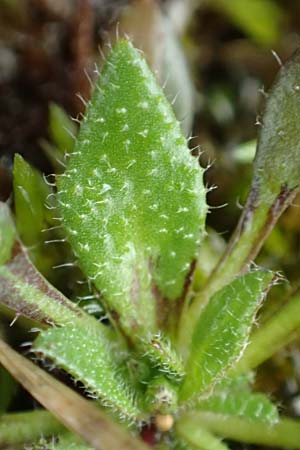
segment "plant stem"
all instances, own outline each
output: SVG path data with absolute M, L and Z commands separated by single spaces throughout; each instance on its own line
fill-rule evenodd
M 208 431 L 197 424 L 197 425 L 193 422 L 187 422 L 189 423 L 183 421 L 178 423 L 176 427 L 177 433 L 185 439 L 190 444 L 202 450 L 228 450 L 228 447 L 220 441 L 220 439 L 215 436 Z
M 31 442 L 38 439 L 42 436 L 47 437 L 66 431 L 63 425 L 54 418 L 48 411 L 42 410 L 35 410 L 35 411 L 7 414 L 0 416 L 0 447 L 21 443 Z
M 281 419 L 276 425 L 271 425 L 258 421 L 253 421 L 242 418 L 231 416 L 225 416 L 208 412 L 196 412 L 194 411 L 183 416 L 179 421 L 180 430 L 186 427 L 191 427 L 191 424 L 203 426 L 207 428 L 211 431 L 226 438 L 252 444 L 265 445 L 285 448 L 289 450 L 294 449 L 300 449 L 300 422 L 292 419 Z
M 253 333 L 249 346 L 247 347 L 243 356 L 236 365 L 233 370 L 234 374 L 244 373 L 256 367 L 270 357 L 282 347 L 291 341 L 294 337 L 294 332 L 300 328 L 300 295 L 292 298 L 272 317 L 259 329 Z
M 96 450 L 107 450 L 113 448 L 118 448 L 118 450 L 149 450 L 149 447 L 137 438 L 136 439 L 120 426 L 112 421 L 107 415 L 90 402 L 60 382 L 9 347 L 4 341 L 0 339 L 0 362 L 23 386 L 38 401 L 63 423 L 65 426 L 77 434 L 89 445 Z

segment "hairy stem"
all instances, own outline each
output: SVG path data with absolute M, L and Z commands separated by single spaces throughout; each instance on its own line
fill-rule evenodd
M 43 410 L 36 410 L 34 411 L 1 415 L 0 422 L 0 448 L 10 445 L 38 440 L 41 436 L 46 437 L 58 434 L 65 431 L 65 427 L 47 411 Z
M 203 426 L 213 432 L 226 438 L 251 444 L 265 445 L 279 447 L 286 449 L 300 449 L 300 425 L 299 421 L 288 419 L 283 419 L 274 425 L 268 425 L 259 421 L 249 420 L 232 416 L 225 416 L 208 412 L 192 412 L 181 418 L 179 422 L 181 430 L 185 427 L 191 427 L 191 424 Z
M 179 422 L 176 428 L 177 433 L 181 436 L 190 444 L 197 448 L 199 448 L 202 450 L 228 450 L 227 446 L 221 442 L 221 440 L 212 434 L 208 431 L 197 424 L 197 425 L 193 422 Z

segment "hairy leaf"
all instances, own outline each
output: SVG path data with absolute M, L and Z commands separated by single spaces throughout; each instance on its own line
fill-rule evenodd
M 53 219 L 53 213 L 55 205 L 55 198 L 51 187 L 47 185 L 39 171 L 30 166 L 19 154 L 16 154 L 14 160 L 13 180 L 16 223 L 16 227 L 21 240 L 28 249 L 29 256 L 37 268 L 46 276 L 52 272 L 52 267 L 60 257 L 57 253 L 56 248 L 45 245 L 45 241 L 49 240 L 53 236 L 52 227 L 57 228 L 57 223 Z M 49 228 L 50 231 L 45 233 Z
M 178 386 L 171 383 L 168 379 L 160 375 L 155 377 L 148 383 L 147 388 L 144 399 L 144 404 L 146 409 L 150 411 L 151 413 L 155 412 L 157 414 L 171 414 L 175 412 L 177 408 L 178 390 Z
M 203 311 L 196 325 L 192 339 L 191 351 L 186 369 L 187 375 L 181 391 L 181 401 L 190 400 L 194 395 L 199 395 L 211 387 L 237 360 L 241 355 L 247 343 L 250 330 L 254 320 L 256 312 L 272 281 L 273 276 L 272 272 L 254 271 L 237 278 L 214 295 Z
M 112 448 L 117 448 L 121 450 L 150 450 L 141 440 L 132 436 L 129 432 L 113 421 L 93 403 L 85 399 L 68 387 L 60 382 L 9 347 L 5 342 L 0 339 L 0 361 L 33 397 L 61 421 L 67 427 L 78 435 L 89 445 L 96 450 L 109 450 Z
M 243 417 L 249 419 L 273 424 L 279 421 L 279 416 L 276 406 L 263 394 L 244 391 L 226 390 L 221 391 L 219 390 L 207 399 L 203 400 L 197 405 L 197 409 L 203 410 L 225 415 Z
M 102 293 L 109 310 L 117 311 L 122 326 L 131 336 L 143 335 L 147 332 L 156 330 L 156 303 L 159 297 L 175 299 L 182 295 L 184 284 L 202 237 L 206 210 L 205 191 L 202 181 L 202 171 L 197 160 L 192 157 L 171 108 L 141 55 L 128 41 L 121 40 L 112 51 L 97 82 L 92 99 L 81 127 L 76 145 L 68 163 L 66 172 L 58 181 L 58 197 L 70 242 L 80 261 L 82 269 Z
M 161 372 L 162 372 L 168 377 L 175 380 L 180 381 L 183 377 L 185 373 L 184 369 L 183 362 L 180 357 L 172 347 L 171 342 L 164 336 L 160 332 L 150 336 L 142 342 L 142 347 L 145 351 L 144 355 L 150 360 L 150 364 L 155 367 Z
M 258 190 L 258 198 L 259 202 L 270 203 L 279 194 L 286 195 L 288 190 L 292 190 L 300 186 L 300 143 L 299 136 L 298 119 L 300 112 L 300 84 L 299 80 L 300 74 L 300 50 L 297 50 L 281 69 L 269 94 L 266 103 L 262 126 L 259 136 L 257 151 L 254 163 L 254 184 L 253 189 Z
M 9 207 L 4 203 L 0 202 L 0 265 L 6 262 L 10 257 L 15 238 L 15 231 L 13 223 L 11 217 Z
M 236 366 L 234 370 L 235 373 L 242 373 L 251 370 L 269 358 L 284 346 L 294 339 L 296 333 L 300 327 L 300 298 L 297 294 L 288 299 L 288 300 L 281 308 L 260 326 L 251 336 L 251 341 L 241 359 Z M 266 341 L 269 345 L 265 345 Z
M 298 120 L 300 113 L 300 50 L 298 49 L 280 70 L 272 88 L 268 94 L 264 113 L 262 117 L 254 165 L 254 173 L 251 189 L 245 206 L 236 229 L 232 236 L 228 245 L 209 281 L 204 294 L 200 295 L 191 308 L 187 319 L 193 324 L 197 320 L 203 299 L 203 295 L 207 298 L 227 284 L 237 274 L 245 270 L 248 264 L 255 259 L 265 241 L 282 213 L 292 202 L 300 187 L 300 138 Z M 188 335 L 185 339 L 190 339 Z
M 116 341 L 116 336 L 113 331 L 86 313 L 79 307 L 68 299 L 48 282 L 35 268 L 30 261 L 25 250 L 20 243 L 16 240 L 14 246 L 14 253 L 10 261 L 0 267 L 0 303 L 15 311 L 17 315 L 23 315 L 44 325 L 56 325 L 63 326 L 73 324 L 78 324 L 86 327 L 94 331 L 101 338 L 110 342 Z M 123 343 L 119 341 L 123 350 Z
M 24 160 L 21 155 L 17 154 L 16 153 L 14 161 L 14 193 L 16 216 L 16 222 L 18 233 L 25 244 L 29 246 L 38 244 L 41 237 L 41 231 L 45 226 L 45 201 L 48 194 L 51 193 L 50 187 L 45 183 L 41 175 Z
M 79 308 L 48 283 L 46 279 L 36 270 L 29 260 L 21 244 L 16 241 L 15 243 L 14 256 L 6 265 L 0 266 L 0 302 L 17 312 L 30 318 L 44 323 L 64 325 L 73 323 L 84 318 L 93 319 L 88 316 Z
M 41 333 L 34 344 L 34 351 L 52 360 L 59 367 L 65 370 L 73 376 L 76 381 L 81 381 L 87 390 L 93 398 L 100 398 L 104 405 L 116 410 L 125 418 L 132 419 L 140 418 L 140 412 L 135 402 L 134 394 L 125 377 L 121 374 L 120 369 L 116 363 L 114 352 L 110 345 L 102 339 L 92 330 L 78 326 L 75 327 L 70 326 L 66 327 L 49 329 Z

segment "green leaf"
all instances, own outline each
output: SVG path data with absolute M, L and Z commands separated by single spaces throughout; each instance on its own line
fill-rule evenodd
M 77 128 L 75 124 L 69 117 L 63 109 L 63 108 L 55 103 L 51 102 L 49 105 L 49 131 L 50 137 L 53 142 L 60 152 L 61 156 L 67 153 L 72 151 L 74 146 L 74 140 L 77 133 Z
M 274 275 L 270 272 L 255 271 L 237 278 L 221 290 L 214 294 L 203 311 L 194 329 L 190 354 L 187 364 L 186 371 L 187 375 L 180 394 L 181 401 L 185 402 L 193 397 L 201 395 L 215 384 L 241 356 L 247 343 L 251 327 L 254 321 L 256 312 L 272 281 Z
M 48 412 L 49 411 L 39 409 L 39 410 L 5 414 L 0 417 L 0 444 L 1 448 L 19 448 L 18 444 L 21 445 L 25 442 L 31 442 L 39 439 L 42 435 L 45 437 L 50 437 L 62 432 L 66 431 L 63 425 Z
M 49 186 L 45 182 L 39 172 L 31 167 L 19 154 L 16 154 L 14 161 L 14 192 L 16 219 L 16 224 L 19 235 L 26 246 L 31 246 L 39 244 L 42 239 L 42 235 L 41 230 L 47 226 L 46 221 L 45 201 L 48 195 L 52 192 Z
M 165 374 L 167 377 L 176 381 L 180 381 L 183 377 L 185 373 L 184 369 L 183 362 L 180 357 L 172 347 L 171 342 L 164 336 L 160 333 L 157 333 L 146 338 L 142 343 L 142 348 L 145 351 L 144 356 L 150 361 L 150 365 L 156 368 L 161 372 Z
M 234 275 L 245 269 L 248 263 L 254 260 L 264 242 L 282 213 L 293 200 L 300 186 L 300 135 L 298 121 L 300 114 L 300 50 L 297 50 L 279 71 L 272 88 L 268 94 L 259 135 L 256 154 L 254 162 L 254 174 L 250 192 L 238 225 L 221 260 L 210 281 L 208 288 L 209 294 L 215 292 L 230 281 Z M 195 310 L 190 313 L 195 316 Z
M 0 366 L 0 414 L 6 410 L 10 403 L 15 393 L 16 389 L 16 384 L 14 380 L 10 375 L 4 368 Z
M 52 267 L 61 258 L 61 253 L 58 255 L 55 247 L 46 245 L 45 241 L 50 240 L 58 231 L 52 232 L 52 227 L 57 229 L 57 223 L 53 219 L 53 212 L 56 205 L 54 194 L 51 187 L 46 184 L 40 172 L 32 167 L 23 159 L 21 155 L 16 154 L 14 160 L 13 180 L 16 226 L 19 235 L 22 241 L 28 248 L 28 252 L 36 267 L 47 277 L 52 271 Z
M 213 412 L 227 416 L 231 416 L 244 417 L 248 419 L 273 424 L 278 422 L 279 418 L 278 412 L 276 407 L 264 394 L 258 393 L 253 393 L 245 391 L 225 390 L 217 390 L 212 396 L 207 399 L 202 400 L 199 404 L 196 409 Z
M 141 414 L 136 404 L 133 391 L 118 367 L 113 350 L 109 343 L 99 337 L 93 330 L 77 326 L 75 327 L 70 326 L 66 327 L 49 329 L 41 333 L 35 342 L 33 348 L 36 353 L 42 353 L 44 357 L 50 358 L 58 367 L 64 369 L 73 376 L 76 381 L 81 381 L 90 395 L 94 398 L 100 398 L 104 405 L 118 411 L 123 418 L 136 420 L 137 418 L 141 418 Z
M 223 10 L 233 21 L 233 22 L 258 43 L 268 47 L 276 43 L 280 36 L 280 25 L 283 18 L 283 13 L 275 1 L 269 0 L 214 0 L 211 5 Z
M 254 187 L 258 192 L 258 197 L 261 202 L 268 203 L 281 193 L 283 196 L 285 191 L 292 190 L 300 186 L 300 144 L 298 123 L 298 119 L 300 112 L 300 84 L 299 80 L 300 76 L 300 50 L 297 50 L 294 54 L 285 64 L 280 70 L 273 86 L 267 98 L 261 131 L 260 132 L 257 151 L 254 163 Z
M 112 330 L 99 322 L 95 318 L 88 315 L 79 307 L 68 299 L 51 285 L 35 268 L 30 261 L 24 249 L 17 240 L 15 244 L 14 254 L 10 261 L 6 264 L 0 267 L 0 303 L 15 311 L 17 315 L 23 315 L 44 325 L 55 325 L 62 326 L 79 324 L 88 328 L 99 334 L 99 338 L 107 339 L 111 342 L 116 340 L 116 335 Z M 119 346 L 123 342 L 119 339 Z
M 64 170 L 67 156 L 72 152 L 75 144 L 75 138 L 77 134 L 77 127 L 73 121 L 68 116 L 64 110 L 58 105 L 52 102 L 49 105 L 49 132 L 51 143 L 44 139 L 40 139 L 40 144 L 47 157 L 55 170 L 55 174 L 61 174 Z
M 52 439 L 49 443 L 49 440 L 43 438 L 37 443 L 32 446 L 27 450 L 86 450 L 92 450 L 92 448 L 87 446 L 80 440 L 79 440 L 77 436 L 70 433 L 66 433 L 66 434 L 59 436 L 55 439 Z
M 85 315 L 83 311 L 60 293 L 43 278 L 30 262 L 25 252 L 19 244 L 17 244 L 17 249 L 13 259 L 8 263 L 0 267 L 0 302 L 20 314 L 43 323 L 62 325 L 74 323 L 74 321 L 81 321 Z
M 186 278 L 202 237 L 206 212 L 205 191 L 202 181 L 202 171 L 196 159 L 191 156 L 172 109 L 139 52 L 127 41 L 121 40 L 112 51 L 97 82 L 86 116 L 81 126 L 75 150 L 71 156 L 65 174 L 58 181 L 58 199 L 70 242 L 83 270 L 101 292 L 110 311 L 116 311 L 123 328 L 133 338 L 157 330 L 156 304 L 161 297 L 173 300 L 181 296 Z
M 9 208 L 5 203 L 0 202 L 0 265 L 6 262 L 10 258 L 12 249 L 15 239 L 15 229 L 12 220 Z

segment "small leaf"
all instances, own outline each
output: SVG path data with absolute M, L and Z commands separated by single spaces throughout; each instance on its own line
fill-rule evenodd
M 297 50 L 279 71 L 272 88 L 267 96 L 265 110 L 261 122 L 255 159 L 252 185 L 249 195 L 238 224 L 223 255 L 209 280 L 204 293 L 198 296 L 189 311 L 188 320 L 193 325 L 193 321 L 197 320 L 203 296 L 207 298 L 231 281 L 233 277 L 245 270 L 250 262 L 254 261 L 266 239 L 283 212 L 292 202 L 300 188 L 300 135 L 298 123 L 298 118 L 300 114 L 300 50 Z M 189 336 L 184 339 L 189 340 Z
M 53 142 L 60 151 L 61 156 L 67 153 L 72 151 L 74 146 L 74 140 L 77 133 L 77 128 L 75 124 L 69 117 L 63 109 L 63 108 L 55 103 L 51 102 L 49 106 L 49 131 L 50 137 Z
M 4 203 L 0 202 L 0 265 L 6 262 L 10 258 L 12 249 L 15 239 L 15 231 L 10 212 L 9 207 Z
M 297 50 L 294 54 L 285 64 L 280 70 L 273 86 L 267 98 L 263 119 L 262 127 L 260 131 L 257 150 L 254 163 L 254 184 L 253 189 L 257 190 L 257 196 L 259 202 L 269 203 L 274 201 L 274 198 L 285 191 L 292 190 L 300 186 L 300 144 L 298 123 L 298 119 L 300 112 L 300 84 L 299 80 L 300 76 L 300 50 Z
M 58 181 L 58 199 L 71 245 L 81 264 L 82 269 L 102 294 L 109 310 L 116 311 L 123 328 L 133 338 L 157 330 L 156 303 L 160 297 L 172 300 L 180 297 L 184 288 L 185 279 L 197 254 L 198 247 L 202 237 L 206 212 L 205 191 L 202 180 L 202 171 L 196 159 L 192 157 L 171 107 L 139 52 L 127 41 L 121 40 L 112 51 L 97 83 L 73 153 L 70 157 L 65 174 Z
M 16 227 L 23 244 L 28 247 L 28 252 L 35 265 L 45 276 L 52 272 L 52 267 L 60 257 L 54 246 L 50 249 L 45 245 L 45 241 L 53 236 L 51 232 L 44 232 L 53 226 L 57 226 L 57 222 L 54 223 L 53 217 L 53 213 L 55 205 L 55 198 L 51 187 L 47 185 L 39 171 L 33 168 L 17 153 L 14 159 L 13 181 L 16 222 Z
M 140 416 L 140 412 L 135 402 L 134 395 L 131 388 L 127 383 L 125 377 L 121 374 L 120 369 L 116 363 L 114 352 L 107 342 L 102 339 L 92 330 L 78 326 L 74 327 L 69 326 L 61 328 L 52 328 L 41 333 L 35 342 L 33 348 L 36 353 L 41 353 L 52 360 L 59 368 L 64 369 L 73 376 L 76 381 L 81 381 L 87 390 L 93 398 L 100 398 L 105 406 L 118 410 L 120 414 L 123 418 L 136 420 Z
M 168 379 L 163 376 L 154 377 L 148 384 L 147 389 L 145 394 L 144 403 L 145 407 L 149 412 L 157 414 L 167 414 L 176 412 L 177 407 L 178 393 L 178 386 L 171 383 Z
M 88 328 L 99 334 L 99 338 L 107 339 L 111 342 L 116 340 L 116 336 L 112 330 L 99 322 L 95 319 L 87 314 L 79 307 L 68 299 L 51 285 L 35 268 L 30 261 L 22 245 L 16 239 L 14 249 L 14 254 L 10 261 L 6 264 L 0 267 L 0 303 L 15 311 L 17 315 L 23 315 L 44 325 L 57 325 L 62 326 L 79 324 Z M 122 345 L 121 340 L 118 345 Z
M 258 393 L 253 393 L 245 391 L 225 390 L 218 390 L 210 397 L 200 402 L 196 409 L 213 412 L 227 416 L 231 416 L 244 417 L 248 419 L 273 424 L 278 422 L 279 418 L 278 412 L 276 407 L 264 394 Z
M 77 127 L 73 121 L 68 116 L 64 110 L 58 105 L 52 102 L 49 105 L 49 132 L 51 143 L 44 139 L 40 139 L 40 145 L 55 170 L 55 174 L 60 174 L 64 171 L 67 156 L 72 152 L 75 144 L 75 137 L 77 134 Z
M 224 0 L 215 0 L 212 4 L 212 6 L 221 9 L 231 18 L 234 23 L 259 44 L 269 47 L 275 43 L 280 36 L 280 25 L 284 17 L 283 12 L 279 7 L 277 3 L 272 0 L 232 0 L 228 1 Z
M 255 271 L 237 278 L 228 285 L 213 295 L 210 301 L 204 309 L 195 327 L 190 354 L 186 369 L 187 375 L 180 394 L 181 401 L 186 401 L 205 392 L 215 384 L 238 359 L 243 352 L 247 343 L 251 327 L 254 321 L 256 312 L 272 281 L 273 276 L 272 272 Z
M 18 232 L 25 245 L 32 246 L 40 243 L 42 239 L 41 231 L 46 225 L 45 201 L 47 197 L 51 192 L 50 188 L 45 182 L 39 172 L 31 167 L 19 154 L 16 154 L 14 161 L 14 193 L 16 216 L 16 223 Z
M 150 360 L 150 365 L 158 369 L 159 371 L 164 373 L 166 377 L 175 380 L 180 381 L 183 377 L 185 373 L 183 363 L 180 357 L 171 346 L 171 342 L 164 336 L 160 333 L 155 333 L 157 334 L 152 335 L 146 339 L 142 343 L 142 347 L 145 351 L 144 356 Z
M 16 312 L 43 323 L 62 325 L 69 324 L 82 319 L 85 315 L 83 311 L 60 293 L 43 278 L 30 262 L 25 252 L 19 243 L 16 243 L 16 251 L 12 260 L 8 263 L 0 267 L 0 302 Z

